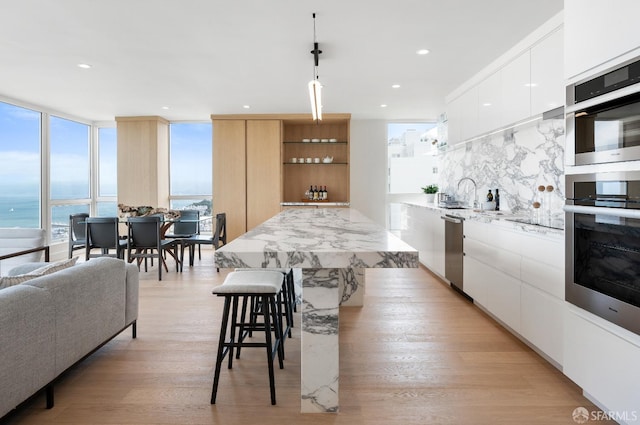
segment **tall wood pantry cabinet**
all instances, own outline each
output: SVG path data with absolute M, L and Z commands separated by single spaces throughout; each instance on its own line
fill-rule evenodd
M 302 202 L 305 192 L 311 185 L 327 187 L 330 202 L 349 202 L 349 130 L 350 114 L 326 114 L 323 120 L 317 123 L 311 119 L 310 114 L 263 114 L 257 115 L 212 115 L 213 135 L 213 203 L 215 212 L 225 212 L 227 217 L 227 229 L 228 241 L 236 238 L 281 211 L 281 202 Z M 332 157 L 333 161 L 327 164 L 321 160 L 326 157 Z M 300 163 L 299 158 L 305 158 L 305 163 Z M 306 163 L 307 158 L 311 158 L 313 163 Z M 319 157 L 319 164 L 313 161 Z

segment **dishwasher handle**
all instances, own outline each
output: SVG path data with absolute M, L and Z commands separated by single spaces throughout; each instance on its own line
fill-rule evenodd
M 442 219 L 449 222 L 457 224 L 461 224 L 463 223 L 463 219 L 446 215 L 440 217 Z

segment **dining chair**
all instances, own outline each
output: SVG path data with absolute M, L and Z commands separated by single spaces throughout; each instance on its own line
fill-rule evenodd
M 83 249 L 85 249 L 86 241 L 86 220 L 90 215 L 86 213 L 77 213 L 69 215 L 69 235 L 68 258 L 72 258 L 73 251 Z
M 201 259 L 200 245 L 212 245 L 215 250 L 226 244 L 227 240 L 226 235 L 226 213 L 218 213 L 216 216 L 216 222 L 214 231 L 212 235 L 213 236 L 198 234 L 182 240 L 181 253 L 181 258 L 184 258 L 184 248 L 187 247 L 189 256 L 189 265 L 193 267 L 195 255 L 195 246 L 198 245 L 199 253 L 199 259 Z M 217 267 L 217 271 L 219 272 L 219 267 Z
M 138 261 L 138 268 L 142 260 L 145 260 L 145 273 L 147 269 L 146 259 L 158 258 L 158 279 L 162 281 L 162 272 L 163 266 L 167 272 L 169 271 L 163 254 L 168 253 L 176 260 L 176 271 L 180 271 L 180 261 L 177 251 L 177 247 L 181 243 L 176 239 L 162 239 L 161 234 L 162 218 L 159 216 L 149 216 L 145 217 L 128 217 L 127 262 Z
M 117 217 L 88 217 L 85 219 L 86 227 L 86 241 L 87 239 L 85 261 L 95 257 L 108 256 L 124 259 L 124 253 L 127 246 L 127 241 L 120 238 L 119 231 L 119 221 Z M 91 254 L 92 249 L 101 249 L 101 254 Z M 115 249 L 115 254 L 109 252 Z

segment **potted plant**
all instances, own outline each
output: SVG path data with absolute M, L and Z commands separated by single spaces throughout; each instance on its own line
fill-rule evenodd
M 438 186 L 435 184 L 431 184 L 421 188 L 426 195 L 428 204 L 429 203 L 434 203 L 435 197 L 435 195 L 438 191 Z

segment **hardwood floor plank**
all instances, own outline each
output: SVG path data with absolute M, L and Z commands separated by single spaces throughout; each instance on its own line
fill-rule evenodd
M 265 351 L 245 349 L 231 371 L 223 367 L 217 402 L 213 407 L 209 402 L 223 299 L 211 295 L 212 288 L 223 281 L 226 270 L 216 273 L 210 250 L 203 247 L 203 259 L 180 274 L 170 270 L 158 283 L 156 267 L 141 273 L 140 308 L 137 340 L 128 329 L 60 379 L 56 386 L 56 406 L 50 410 L 44 409 L 44 395 L 38 396 L 3 421 L 3 425 L 119 425 L 248 424 L 275 425 L 290 424 L 313 425 L 537 424 L 575 424 L 570 415 L 576 407 L 583 406 L 590 410 L 597 410 L 570 380 L 472 304 L 423 269 L 406 270 L 368 270 L 365 306 L 361 308 L 342 308 L 340 314 L 340 412 L 336 414 L 300 414 L 300 327 L 293 327 L 293 339 L 286 341 L 285 370 L 275 369 L 277 406 L 270 406 Z M 296 313 L 295 323 L 300 324 L 300 313 Z

